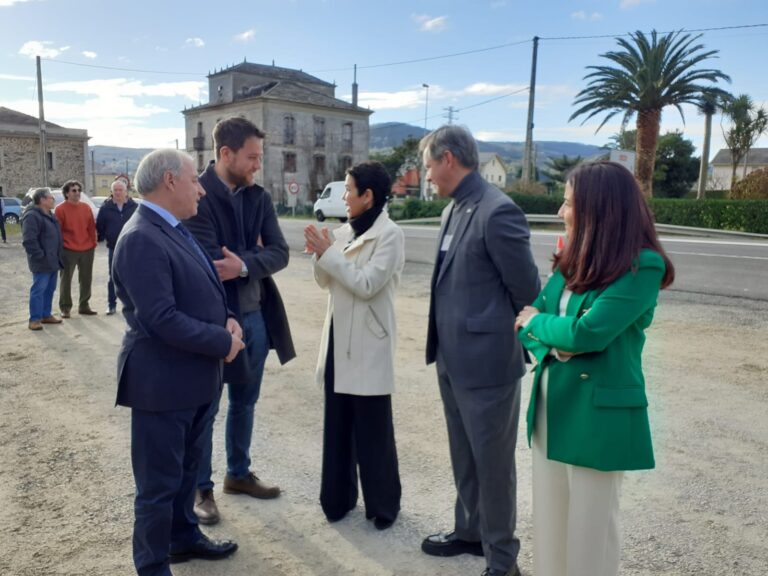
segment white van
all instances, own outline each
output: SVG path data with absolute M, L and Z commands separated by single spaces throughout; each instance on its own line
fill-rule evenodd
M 318 198 L 314 205 L 313 211 L 318 221 L 322 222 L 327 218 L 337 218 L 344 223 L 347 219 L 346 205 L 343 199 L 345 191 L 345 181 L 335 181 L 328 184 Z

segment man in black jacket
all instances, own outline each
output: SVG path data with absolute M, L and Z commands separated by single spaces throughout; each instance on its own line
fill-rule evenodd
M 115 314 L 117 300 L 112 275 L 113 253 L 120 233 L 124 225 L 136 210 L 138 204 L 127 195 L 127 187 L 123 179 L 119 178 L 111 184 L 111 197 L 107 199 L 99 210 L 96 222 L 97 236 L 98 241 L 106 240 L 108 251 L 108 265 L 109 269 L 108 282 L 108 308 L 107 315 Z
M 253 183 L 255 173 L 261 168 L 264 133 L 245 118 L 235 117 L 218 122 L 213 132 L 216 161 L 199 177 L 206 194 L 200 202 L 197 216 L 185 223 L 212 258 L 226 290 L 229 308 L 236 314 L 243 329 L 246 348 L 232 363 L 225 366 L 224 380 L 227 384 L 229 400 L 226 428 L 227 471 L 222 491 L 229 494 L 245 494 L 258 498 L 274 498 L 280 495 L 280 488 L 263 483 L 251 470 L 250 450 L 255 406 L 259 396 L 265 360 L 270 348 L 276 349 L 281 364 L 289 361 L 295 354 L 284 306 L 271 276 L 288 265 L 288 246 L 279 227 L 270 196 L 262 187 Z M 199 469 L 195 511 L 201 524 L 214 524 L 220 519 L 214 497 L 211 465 L 213 417 L 218 409 L 218 402 L 213 402 L 205 450 Z

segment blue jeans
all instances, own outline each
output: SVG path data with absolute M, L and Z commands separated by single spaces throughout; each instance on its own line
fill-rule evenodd
M 246 349 L 241 353 L 246 353 L 250 371 L 250 381 L 243 384 L 227 384 L 229 403 L 226 422 L 225 437 L 227 460 L 227 475 L 238 478 L 243 478 L 249 473 L 251 460 L 249 454 L 254 422 L 254 409 L 259 396 L 264 367 L 269 350 L 269 339 L 261 311 L 245 313 L 242 319 Z M 204 446 L 198 473 L 198 489 L 203 490 L 213 489 L 211 461 L 212 449 L 213 425 L 219 402 L 213 401 L 206 418 L 210 422 L 205 431 Z
M 112 276 L 112 271 L 114 248 L 108 248 L 108 309 L 115 309 L 117 305 L 117 301 L 114 284 Z
M 30 315 L 29 321 L 39 321 L 43 318 L 51 316 L 53 295 L 56 290 L 58 271 L 53 272 L 33 273 L 33 282 L 30 291 L 29 305 Z

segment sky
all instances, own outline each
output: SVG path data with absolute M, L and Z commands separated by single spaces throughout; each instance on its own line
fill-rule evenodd
M 703 32 L 700 42 L 709 50 L 718 50 L 717 58 L 704 63 L 729 75 L 733 82 L 721 86 L 735 94 L 746 94 L 768 110 L 768 75 L 764 66 L 768 43 L 768 2 L 764 0 L 441 0 L 387 0 L 263 0 L 215 2 L 76 0 L 0 0 L 0 105 L 37 116 L 35 56 L 41 55 L 46 119 L 69 128 L 87 128 L 91 145 L 142 147 L 171 147 L 184 140 L 183 108 L 208 102 L 207 73 L 244 61 L 300 69 L 337 85 L 336 96 L 350 101 L 354 64 L 358 66 L 359 103 L 374 111 L 369 122 L 407 122 L 432 129 L 447 122 L 447 107 L 454 107 L 454 122 L 465 125 L 481 140 L 524 141 L 534 35 L 539 37 L 533 139 L 568 141 L 602 145 L 620 130 L 620 116 L 595 133 L 602 117 L 582 124 L 580 119 L 569 122 L 575 96 L 585 85 L 586 67 L 607 62 L 599 56 L 617 47 L 615 36 L 638 30 L 645 32 L 740 27 Z M 700 149 L 705 120 L 693 108 L 685 106 L 685 123 L 673 107 L 663 111 L 661 133 L 679 129 Z M 712 156 L 724 145 L 718 115 L 713 122 Z M 766 135 L 756 145 L 768 146 Z

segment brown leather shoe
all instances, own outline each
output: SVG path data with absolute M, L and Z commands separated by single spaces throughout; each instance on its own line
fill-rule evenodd
M 213 490 L 196 490 L 194 506 L 193 510 L 197 517 L 200 524 L 207 525 L 212 525 L 220 522 L 220 515 L 214 497 Z
M 30 321 L 28 325 L 29 329 L 34 331 L 38 331 L 43 329 L 43 327 L 40 321 Z
M 243 478 L 237 478 L 227 475 L 225 476 L 223 488 L 223 492 L 227 494 L 246 494 L 258 499 L 270 499 L 277 498 L 280 494 L 280 488 L 277 486 L 270 486 L 261 481 L 253 472 L 249 472 L 247 476 Z
M 78 311 L 79 315 L 93 316 L 98 314 L 99 313 L 89 308 L 84 308 L 86 309 L 81 309 Z
M 58 324 L 62 323 L 62 319 L 53 315 L 45 317 L 41 320 L 41 324 Z
M 66 311 L 62 310 L 61 313 L 61 318 L 68 319 L 71 317 L 70 311 L 68 310 Z

